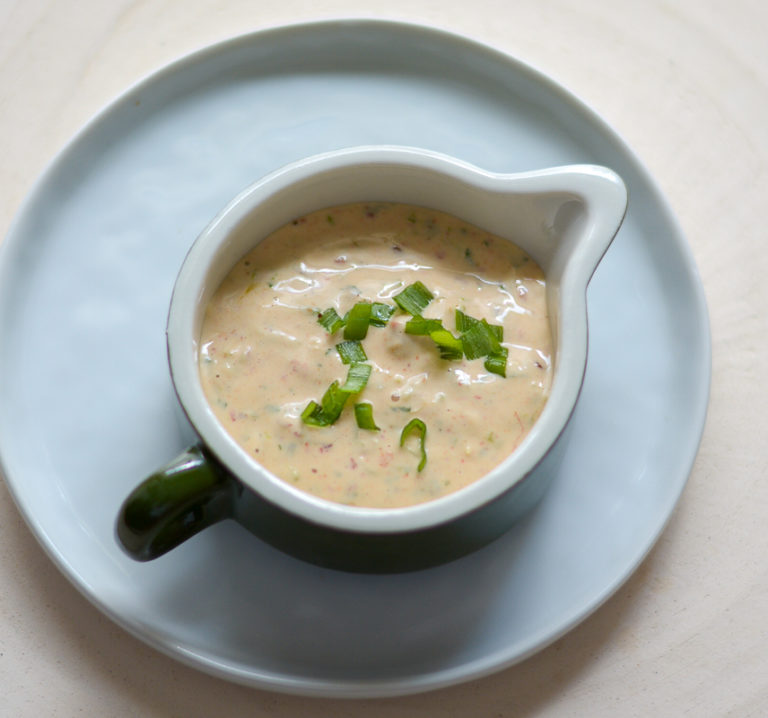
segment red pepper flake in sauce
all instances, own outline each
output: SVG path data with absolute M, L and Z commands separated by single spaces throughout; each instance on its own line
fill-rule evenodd
M 379 464 L 380 467 L 384 467 L 388 466 L 394 457 L 394 454 L 391 452 L 380 451 L 380 455 Z
M 514 416 L 516 419 L 520 427 L 521 431 L 521 433 L 525 433 L 525 428 L 523 423 L 517 411 L 514 411 Z

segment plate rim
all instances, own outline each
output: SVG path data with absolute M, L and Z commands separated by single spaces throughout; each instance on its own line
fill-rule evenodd
M 628 144 L 591 105 L 537 67 L 485 41 L 432 24 L 375 17 L 342 17 L 271 25 L 207 44 L 168 62 L 146 74 L 103 105 L 70 136 L 48 162 L 29 188 L 13 217 L 0 248 L 0 278 L 10 264 L 9 257 L 22 245 L 23 235 L 18 229 L 57 168 L 72 156 L 100 123 L 105 122 L 144 89 L 183 70 L 267 37 L 272 41 L 279 36 L 300 35 L 345 27 L 375 28 L 378 32 L 423 34 L 446 46 L 457 43 L 475 53 L 481 53 L 513 72 L 526 75 L 536 86 L 544 86 L 561 100 L 575 109 L 615 143 L 650 190 L 654 204 L 663 212 L 664 219 L 675 232 L 676 246 L 689 274 L 691 295 L 697 309 L 698 333 L 708 353 L 699 362 L 701 374 L 696 415 L 699 419 L 691 434 L 697 437 L 688 453 L 677 460 L 685 469 L 670 506 L 651 534 L 651 539 L 617 578 L 604 588 L 599 598 L 554 632 L 546 632 L 524 650 L 509 647 L 460 666 L 422 673 L 415 676 L 377 681 L 331 680 L 288 677 L 261 669 L 255 670 L 237 662 L 217 660 L 182 644 L 147 631 L 127 620 L 97 594 L 91 591 L 81 575 L 48 534 L 18 490 L 15 479 L 10 476 L 4 458 L 4 440 L 0 435 L 0 473 L 19 511 L 38 543 L 73 586 L 93 605 L 130 634 L 164 654 L 189 666 L 238 684 L 294 695 L 343 698 L 369 698 L 402 696 L 434 690 L 476 679 L 501 671 L 539 652 L 563 636 L 597 610 L 629 579 L 656 544 L 672 517 L 690 477 L 702 440 L 710 397 L 712 353 L 709 314 L 702 281 L 690 246 L 679 222 L 657 182 Z

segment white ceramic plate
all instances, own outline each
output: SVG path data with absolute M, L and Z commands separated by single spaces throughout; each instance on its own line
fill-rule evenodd
M 679 498 L 698 448 L 708 400 L 710 357 L 708 323 L 703 294 L 688 248 L 664 200 L 638 160 L 598 117 L 553 82 L 503 54 L 440 31 L 384 22 L 338 21 L 265 31 L 218 45 L 174 64 L 132 89 L 86 127 L 52 164 L 26 201 L 0 253 L 0 454 L 7 483 L 33 531 L 60 569 L 98 607 L 144 641 L 198 668 L 238 682 L 279 691 L 328 696 L 379 696 L 417 692 L 474 678 L 511 665 L 553 641 L 596 609 L 634 570 L 658 537 Z M 591 356 L 564 463 L 542 505 L 506 536 L 475 555 L 429 571 L 393 576 L 348 575 L 306 565 L 278 553 L 232 523 L 218 524 L 154 563 L 136 564 L 122 554 L 113 537 L 113 521 L 122 499 L 141 477 L 172 456 L 188 439 L 177 426 L 164 346 L 164 323 L 175 275 L 194 237 L 229 199 L 260 176 L 292 160 L 340 147 L 379 143 L 427 147 L 496 171 L 510 172 L 581 162 L 609 165 L 623 177 L 630 191 L 629 215 L 589 288 Z

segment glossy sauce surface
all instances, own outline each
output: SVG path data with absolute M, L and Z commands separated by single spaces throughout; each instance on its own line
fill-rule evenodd
M 413 505 L 456 491 L 488 473 L 519 445 L 542 410 L 550 387 L 552 342 L 546 308 L 544 277 L 539 267 L 517 246 L 442 212 L 400 204 L 362 203 L 327 209 L 296 219 L 261 242 L 233 268 L 208 304 L 201 333 L 200 376 L 210 406 L 227 431 L 242 447 L 278 477 L 307 492 L 343 504 L 383 508 Z M 503 346 L 509 350 L 505 378 L 485 370 L 483 359 L 442 360 L 431 337 L 405 334 L 404 325 L 411 316 L 398 309 L 383 328 L 371 326 L 362 344 L 373 371 L 364 390 L 350 399 L 338 420 L 328 427 L 307 426 L 300 417 L 310 400 L 319 401 L 333 380 L 343 384 L 348 372 L 334 346 L 343 340 L 343 329 L 332 335 L 317 322 L 319 312 L 333 306 L 341 317 L 358 301 L 393 303 L 392 297 L 419 279 L 435 296 L 422 316 L 442 319 L 445 328 L 455 332 L 455 309 L 504 327 Z M 416 434 L 400 445 L 401 430 L 414 417 L 425 423 L 427 463 L 419 472 L 420 444 Z M 359 429 L 352 409 L 355 402 L 370 402 L 378 431 Z

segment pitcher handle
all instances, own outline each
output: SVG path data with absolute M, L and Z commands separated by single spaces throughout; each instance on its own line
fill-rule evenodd
M 186 450 L 174 460 L 145 479 L 127 498 L 121 508 L 117 522 L 117 536 L 121 545 L 130 556 L 139 561 L 146 561 L 159 557 L 205 528 L 234 515 L 236 498 L 241 488 L 239 482 L 228 473 L 209 452 L 199 445 L 194 445 Z

